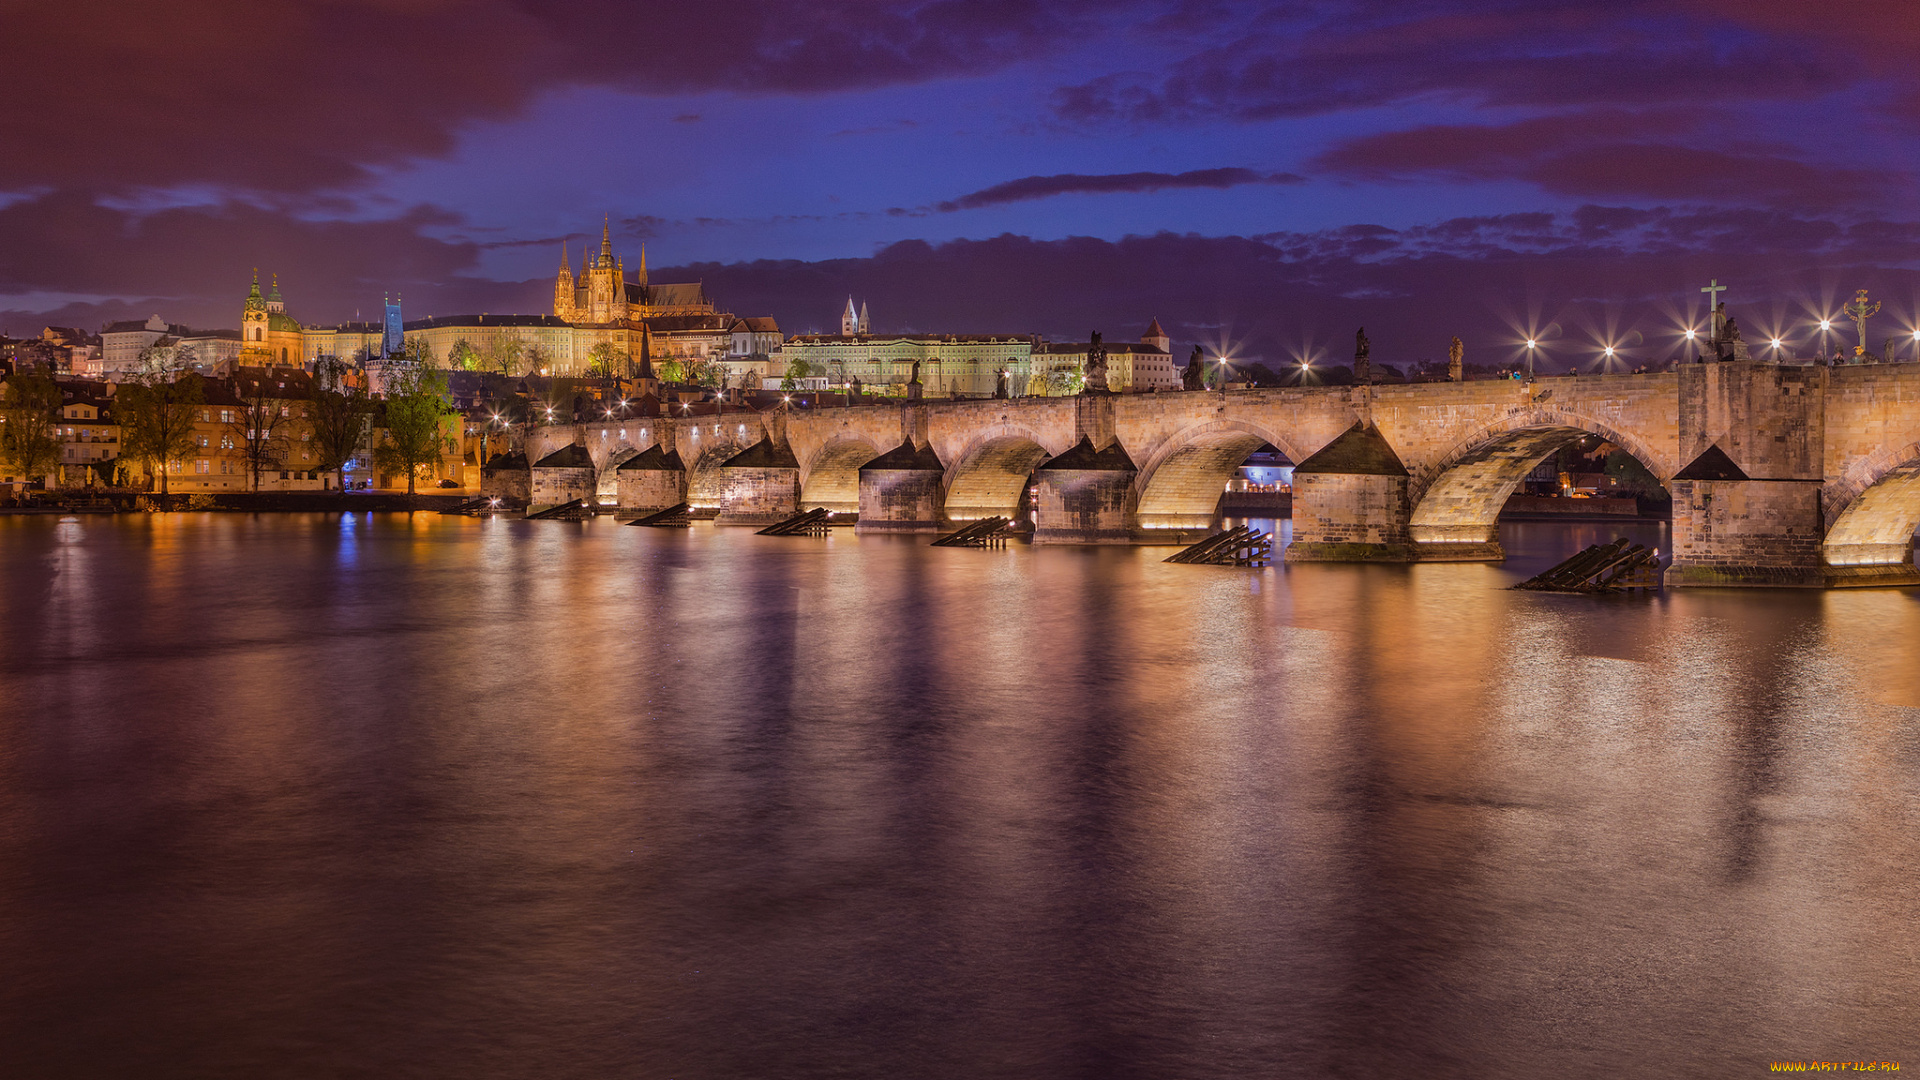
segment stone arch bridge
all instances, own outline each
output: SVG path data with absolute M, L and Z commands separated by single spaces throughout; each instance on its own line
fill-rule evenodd
M 1635 456 L 1671 490 L 1676 508 L 1669 584 L 1820 586 L 1917 582 L 1910 543 L 1920 519 L 1920 364 L 1822 368 L 1732 362 L 1687 365 L 1666 373 L 1509 381 L 1190 392 L 977 401 L 914 401 L 828 409 L 616 421 L 535 429 L 526 445 L 538 492 L 542 461 L 572 443 L 592 461 L 572 482 L 641 511 L 676 491 L 697 507 L 718 508 L 721 522 L 769 521 L 802 506 L 859 511 L 861 531 L 933 531 L 988 516 L 1014 516 L 1031 484 L 1037 543 L 1144 543 L 1211 526 L 1224 482 L 1255 448 L 1270 443 L 1296 462 L 1292 561 L 1480 561 L 1501 559 L 1497 523 L 1501 507 L 1529 471 L 1567 443 L 1596 434 Z M 622 468 L 654 446 L 647 469 L 664 460 L 680 474 L 628 501 Z

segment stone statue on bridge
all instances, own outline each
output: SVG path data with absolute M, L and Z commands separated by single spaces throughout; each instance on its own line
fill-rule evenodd
M 1724 303 L 1721 307 L 1723 333 L 1722 340 L 1716 343 L 1716 353 L 1719 360 L 1726 361 L 1749 361 L 1751 358 L 1748 345 L 1743 339 L 1735 319 L 1731 316 L 1724 316 Z
M 1201 346 L 1195 345 L 1192 349 L 1188 363 L 1183 373 L 1182 382 L 1183 390 L 1196 391 L 1205 390 L 1205 366 Z
M 1457 335 L 1452 337 L 1448 352 L 1448 379 L 1452 382 L 1462 382 L 1464 377 L 1463 364 L 1463 343 Z
M 1370 343 L 1362 327 L 1356 333 L 1356 349 L 1353 370 L 1355 383 L 1364 383 L 1369 382 L 1371 377 L 1370 362 Z
M 1096 330 L 1092 334 L 1085 364 L 1083 394 L 1104 394 L 1109 392 L 1107 357 L 1100 332 Z
M 906 387 L 908 400 L 920 400 L 923 395 L 923 386 L 920 375 L 921 363 L 920 359 L 913 359 L 910 366 L 910 376 Z

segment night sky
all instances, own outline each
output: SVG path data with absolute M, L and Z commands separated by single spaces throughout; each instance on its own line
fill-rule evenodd
M 1350 358 L 1354 328 L 1366 324 L 1378 363 L 1440 358 L 1456 332 L 1474 363 L 1510 363 L 1529 332 L 1543 340 L 1546 367 L 1592 366 L 1607 343 L 1630 363 L 1676 355 L 1679 331 L 1705 312 L 1699 287 L 1718 277 L 1753 343 L 1779 332 L 1804 346 L 1810 323 L 1865 287 L 1886 304 L 1871 338 L 1911 334 L 1920 304 L 1920 5 L 1910 0 L 1480 0 L 1317 0 L 1301 3 L 738 0 L 677 4 L 408 0 L 282 4 L 197 0 L 100 6 L 0 0 L 8 30 L 0 134 L 0 330 L 16 335 L 154 314 L 201 327 L 236 327 L 250 267 L 277 273 L 291 314 L 308 324 L 374 316 L 384 290 L 403 293 L 408 316 L 548 311 L 563 239 L 576 259 L 607 217 L 631 270 L 644 240 L 656 280 L 702 279 L 723 310 L 776 316 L 787 334 L 833 329 L 849 292 L 870 304 L 875 330 L 1134 337 L 1157 315 L 1177 341 L 1269 363 Z

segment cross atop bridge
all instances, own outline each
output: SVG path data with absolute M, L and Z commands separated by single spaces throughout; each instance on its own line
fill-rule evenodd
M 1710 285 L 1699 290 L 1709 296 L 1709 312 L 1712 332 L 1710 340 L 1720 340 L 1723 335 L 1723 331 L 1719 316 L 1719 307 L 1718 294 L 1727 290 L 1727 286 L 1720 286 L 1715 278 L 1710 280 Z

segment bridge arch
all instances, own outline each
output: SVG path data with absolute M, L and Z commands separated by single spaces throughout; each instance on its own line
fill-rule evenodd
M 1204 528 L 1211 525 L 1225 485 L 1242 463 L 1264 444 L 1270 444 L 1296 462 L 1301 459 L 1298 449 L 1291 441 L 1259 425 L 1236 420 L 1215 420 L 1178 431 L 1161 443 L 1140 466 L 1135 485 L 1138 501 L 1137 520 L 1143 528 Z
M 1411 539 L 1420 544 L 1497 544 L 1499 513 L 1526 475 L 1551 455 L 1576 440 L 1594 435 L 1626 451 L 1664 483 L 1679 467 L 1665 460 L 1641 439 L 1586 416 L 1565 410 L 1536 408 L 1522 411 L 1478 430 L 1458 442 L 1433 465 L 1416 472 L 1409 487 Z
M 1920 442 L 1881 452 L 1859 462 L 1835 485 L 1828 501 L 1828 518 L 1833 522 L 1824 540 L 1824 561 L 1829 565 L 1872 565 L 1911 564 L 1915 530 L 1920 528 Z
M 992 516 L 1016 517 L 1026 487 L 1035 468 L 1052 455 L 1039 434 L 1023 426 L 1002 424 L 980 431 L 948 465 L 945 480 L 945 514 L 952 521 L 970 521 Z
M 727 485 L 720 468 L 725 462 L 748 448 L 748 443 L 732 438 L 707 436 L 690 440 L 682 440 L 681 459 L 693 463 L 688 470 L 688 504 L 697 509 L 718 509 L 723 506 Z
M 618 494 L 617 473 L 618 467 L 641 452 L 624 439 L 619 444 L 608 450 L 597 474 L 596 490 L 598 501 L 604 504 L 616 503 Z
M 884 452 L 863 437 L 840 435 L 822 446 L 802 467 L 801 484 L 801 501 L 805 508 L 821 507 L 833 511 L 857 512 L 859 507 L 859 468 Z

